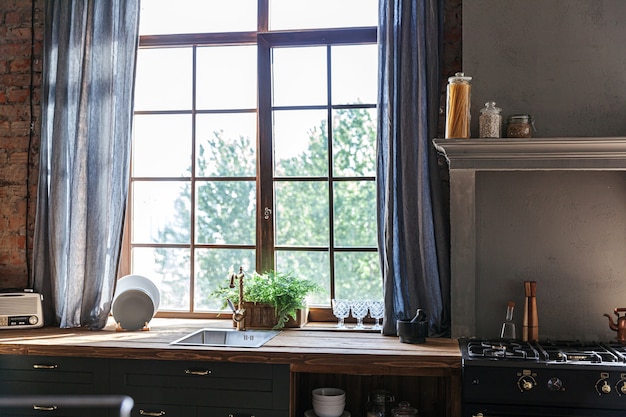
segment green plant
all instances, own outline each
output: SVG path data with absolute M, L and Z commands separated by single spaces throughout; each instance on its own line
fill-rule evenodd
M 321 287 L 315 283 L 306 279 L 298 278 L 292 274 L 273 271 L 269 271 L 261 274 L 255 272 L 252 276 L 244 278 L 244 302 L 268 304 L 274 307 L 277 320 L 274 329 L 282 329 L 290 318 L 296 319 L 297 310 L 306 307 L 306 296 L 312 293 L 323 291 Z M 238 299 L 238 284 L 233 288 L 226 287 L 217 289 L 212 295 L 218 297 L 224 297 L 224 308 L 226 305 L 226 299 L 230 299 L 236 303 Z

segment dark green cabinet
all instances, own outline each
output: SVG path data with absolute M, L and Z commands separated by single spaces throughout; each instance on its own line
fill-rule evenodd
M 171 417 L 251 417 L 289 417 L 289 365 L 283 365 L 190 361 L 123 359 L 105 359 L 74 357 L 54 357 L 19 355 L 0 355 L 0 395 L 6 396 L 25 395 L 49 395 L 52 401 L 27 407 L 0 410 L 2 417 L 41 416 L 68 417 L 83 416 L 107 417 L 107 410 L 102 408 L 84 409 L 61 406 L 53 403 L 54 396 L 65 395 L 104 395 L 117 394 L 130 396 L 135 403 L 132 416 Z
M 112 393 L 130 395 L 136 403 L 132 416 L 200 416 L 269 417 L 289 417 L 289 366 L 281 365 L 187 361 L 147 360 L 121 360 L 111 360 L 110 375 Z
M 109 391 L 109 361 L 105 359 L 76 358 L 18 355 L 0 355 L 0 394 L 5 397 L 18 396 L 45 396 L 51 399 L 24 406 L 0 409 L 0 415 L 7 417 L 12 416 L 50 416 L 61 417 L 88 416 L 106 417 L 108 412 L 107 408 L 99 407 L 71 407 L 55 401 L 55 397 L 65 395 L 107 395 Z

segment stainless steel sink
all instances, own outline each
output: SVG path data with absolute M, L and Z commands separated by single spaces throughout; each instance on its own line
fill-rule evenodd
M 237 331 L 233 329 L 213 329 L 205 328 L 194 332 L 170 343 L 171 345 L 204 346 L 235 347 L 242 347 L 257 348 L 261 346 L 281 332 L 278 330 L 255 330 Z

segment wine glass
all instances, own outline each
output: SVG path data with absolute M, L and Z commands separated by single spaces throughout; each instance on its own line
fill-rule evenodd
M 382 329 L 380 321 L 384 316 L 384 301 L 374 300 L 368 302 L 370 316 L 376 320 L 375 324 L 371 329 L 378 330 Z
M 350 313 L 350 301 L 341 299 L 332 299 L 332 307 L 333 313 L 338 319 L 337 328 L 345 328 L 345 318 L 349 317 Z
M 366 315 L 367 315 L 368 311 L 368 305 L 367 301 L 361 300 L 356 300 L 351 303 L 352 316 L 357 319 L 357 323 L 354 329 L 364 329 L 363 320 Z

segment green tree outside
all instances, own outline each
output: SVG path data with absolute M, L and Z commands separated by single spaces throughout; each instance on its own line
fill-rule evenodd
M 275 181 L 276 246 L 303 249 L 302 247 L 328 248 L 330 243 L 329 216 L 333 216 L 333 242 L 336 249 L 334 266 L 335 278 L 334 285 L 336 298 L 382 299 L 382 282 L 377 251 L 364 252 L 350 249 L 376 246 L 376 193 L 373 178 L 375 170 L 375 122 L 373 111 L 365 109 L 342 109 L 334 111 L 332 127 L 332 172 L 335 179 L 332 184 L 333 212 L 329 212 L 329 185 L 327 181 Z M 254 138 L 242 137 L 235 140 L 225 138 L 222 131 L 214 131 L 210 138 L 203 138 L 198 150 L 196 170 L 200 175 L 210 176 L 211 180 L 197 182 L 196 197 L 196 243 L 211 244 L 255 245 L 256 184 L 254 180 L 240 180 L 256 172 Z M 220 310 L 224 300 L 211 299 L 210 294 L 217 288 L 227 284 L 227 275 L 242 265 L 247 274 L 252 274 L 255 263 L 255 250 L 245 248 L 223 249 L 211 248 L 198 248 L 195 254 L 195 293 L 194 311 Z M 330 281 L 330 256 L 328 250 L 286 250 L 276 251 L 276 269 L 314 281 L 326 290 L 309 301 L 313 304 L 329 305 L 331 296 Z M 189 271 L 190 253 L 176 249 L 156 248 L 155 261 L 163 277 L 162 305 L 166 309 L 187 309 Z M 276 170 L 283 177 L 299 177 L 308 172 L 328 172 L 328 126 L 325 120 L 310 130 L 308 147 L 298 155 L 281 161 Z M 182 187 L 176 206 L 178 214 L 176 221 L 159 231 L 159 241 L 177 241 L 171 236 L 184 233 L 189 236 L 191 188 L 187 185 Z

